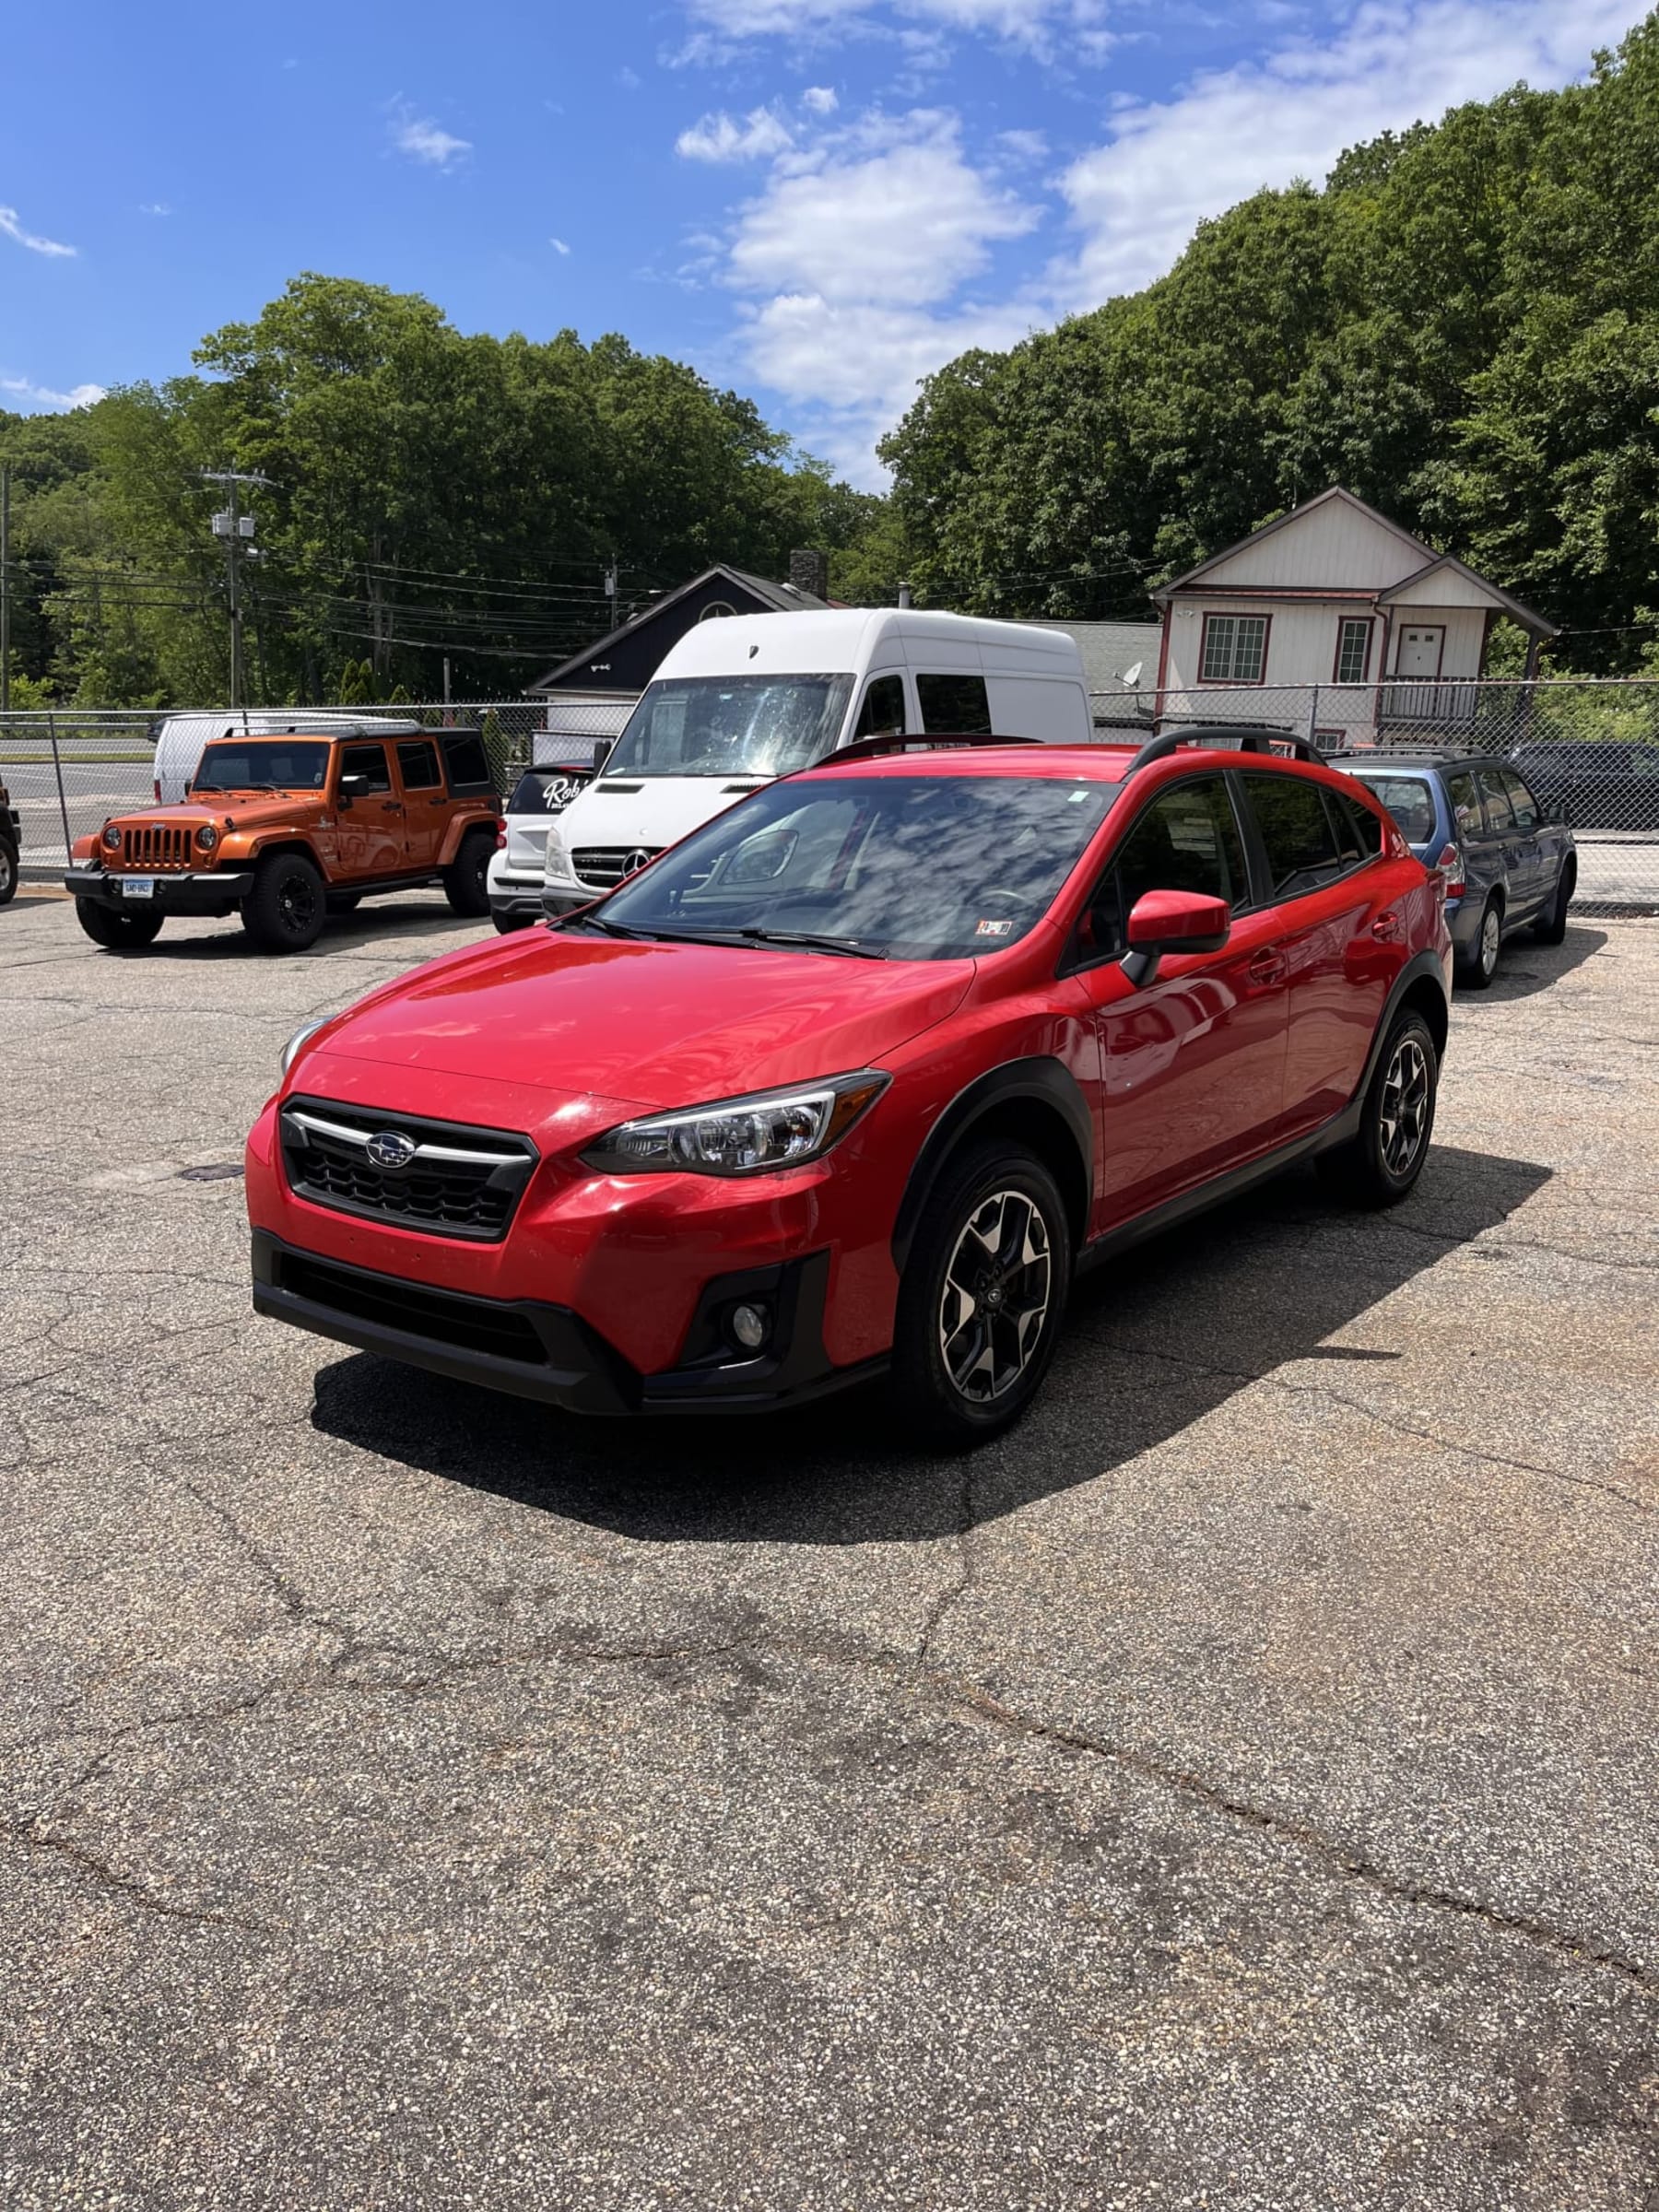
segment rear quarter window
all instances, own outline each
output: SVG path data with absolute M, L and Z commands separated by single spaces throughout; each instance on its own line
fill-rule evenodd
M 493 782 L 487 753 L 481 737 L 472 733 L 443 736 L 441 741 L 452 788 L 456 791 L 493 791 Z

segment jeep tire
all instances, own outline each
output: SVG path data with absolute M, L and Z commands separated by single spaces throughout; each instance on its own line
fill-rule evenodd
M 86 935 L 102 947 L 120 951 L 138 949 L 149 946 L 160 933 L 164 916 L 156 911 L 129 911 L 92 899 L 78 896 L 75 900 L 76 918 Z
M 311 859 L 302 853 L 281 852 L 264 856 L 256 865 L 253 883 L 242 907 L 243 925 L 253 945 L 264 953 L 283 954 L 306 950 L 315 942 L 324 924 L 326 902 L 323 877 Z
M 488 865 L 495 848 L 493 832 L 487 829 L 475 829 L 465 834 L 454 860 L 442 873 L 442 886 L 450 906 L 457 915 L 478 919 L 490 912 L 487 880 Z
M 1063 1321 L 1072 1272 L 1071 1231 L 1061 1193 L 1050 1170 L 1033 1152 L 1006 1141 L 990 1140 L 967 1147 L 947 1164 L 929 1196 L 900 1286 L 891 1380 L 902 1417 L 912 1432 L 930 1444 L 959 1448 L 988 1440 L 1012 1425 L 1034 1397 L 1052 1360 Z
M 8 836 L 0 833 L 0 907 L 9 903 L 16 894 L 18 883 L 18 849 Z

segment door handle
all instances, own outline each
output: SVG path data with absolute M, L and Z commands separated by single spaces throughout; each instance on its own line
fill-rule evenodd
M 1389 912 L 1377 916 L 1372 922 L 1371 927 L 1371 934 L 1378 941 L 1386 943 L 1396 941 L 1400 934 L 1400 925 L 1397 916 Z
M 1265 984 L 1281 980 L 1286 971 L 1287 962 L 1284 955 L 1277 950 L 1262 950 L 1253 955 L 1248 964 L 1248 973 L 1253 981 Z
M 401 805 L 394 800 L 382 803 L 382 811 L 390 814 L 402 813 Z

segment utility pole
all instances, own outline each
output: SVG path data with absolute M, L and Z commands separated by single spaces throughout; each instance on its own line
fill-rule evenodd
M 238 569 L 244 540 L 253 539 L 255 526 L 254 517 L 240 512 L 238 493 L 242 485 L 268 486 L 271 481 L 257 474 L 205 470 L 200 472 L 205 480 L 228 487 L 229 505 L 213 515 L 213 532 L 226 540 L 230 663 L 229 704 L 234 708 L 242 705 L 242 644 Z
M 609 600 L 609 628 L 613 632 L 618 626 L 618 573 L 617 561 L 613 555 L 605 575 L 604 587 Z
M 9 535 L 10 466 L 8 462 L 0 462 L 0 715 L 9 714 L 10 591 Z

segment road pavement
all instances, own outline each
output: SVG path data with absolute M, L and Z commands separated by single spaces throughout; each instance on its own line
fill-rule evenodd
M 354 1354 L 251 1315 L 239 1153 L 291 1028 L 475 933 L 427 896 L 366 907 L 302 959 L 260 959 L 234 927 L 175 924 L 142 956 L 96 951 L 62 900 L 24 895 L 0 920 L 0 2197 L 12 2212 L 79 2206 L 747 2212 L 1102 2212 L 1111 2207 L 1651 2212 L 1659 2185 L 1659 1549 L 1658 922 L 1575 925 L 1559 949 L 1517 947 L 1494 990 L 1456 1004 L 1434 1156 L 1412 1200 L 1380 1218 L 1338 1213 L 1300 1175 L 1135 1255 L 1084 1288 L 1044 1398 L 1014 1435 L 968 1458 L 906 1453 L 878 1396 L 754 1426 L 588 1426 Z

